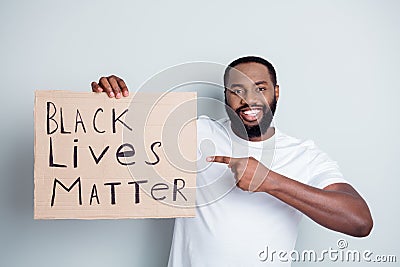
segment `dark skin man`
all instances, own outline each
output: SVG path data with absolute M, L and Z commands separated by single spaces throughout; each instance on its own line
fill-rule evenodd
M 307 185 L 275 172 L 269 169 L 254 158 L 234 158 L 218 155 L 207 157 L 208 161 L 227 165 L 232 171 L 240 189 L 248 191 L 263 192 L 271 195 L 300 211 L 319 224 L 333 230 L 357 237 L 363 237 L 369 234 L 373 226 L 373 222 L 370 211 L 365 201 L 349 183 L 335 183 L 320 189 Z M 269 110 L 262 107 L 271 107 L 274 101 L 279 101 L 279 85 L 274 85 L 267 67 L 259 63 L 253 62 L 238 64 L 235 68 L 241 75 L 235 75 L 236 71 L 230 75 L 226 85 L 225 95 L 227 105 L 233 110 L 239 110 L 237 115 L 245 127 L 257 126 Z M 129 91 L 124 81 L 120 78 L 113 75 L 108 77 L 103 77 L 97 82 L 91 82 L 93 92 L 105 92 L 110 97 L 120 98 L 128 95 Z M 269 127 L 258 136 L 243 136 L 240 132 L 233 130 L 238 136 L 253 142 L 268 140 L 275 134 L 275 128 Z

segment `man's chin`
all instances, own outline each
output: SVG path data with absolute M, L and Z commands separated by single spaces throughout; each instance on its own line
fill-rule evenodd
M 241 119 L 242 124 L 247 128 L 252 127 L 259 127 L 260 123 L 258 120 L 252 121 L 248 121 Z
M 268 117 L 264 115 L 260 118 L 258 118 L 254 120 L 247 120 L 242 117 L 243 116 L 238 115 L 239 120 L 240 118 L 240 122 L 246 129 L 253 128 L 258 128 L 262 131 L 268 129 L 272 121 L 272 118 L 268 118 Z
M 239 136 L 247 140 L 250 140 L 254 138 L 258 138 L 260 137 L 267 132 L 268 129 L 270 124 L 267 125 L 264 121 L 261 125 L 258 121 L 253 122 L 249 122 L 241 120 L 239 121 L 241 125 L 239 125 L 236 123 L 232 125 L 233 127 L 234 132 Z
M 246 130 L 247 137 L 250 139 L 255 138 L 257 138 L 266 133 L 272 122 L 272 118 L 268 118 L 267 116 L 263 116 L 263 118 L 259 121 L 257 120 L 253 122 L 249 122 L 242 120 L 243 125 Z

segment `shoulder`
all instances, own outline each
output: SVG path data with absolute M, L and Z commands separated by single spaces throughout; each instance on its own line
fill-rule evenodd
M 198 117 L 197 118 L 196 123 L 197 121 L 197 125 L 198 129 L 200 127 L 206 127 L 210 128 L 215 124 L 215 120 L 213 120 L 207 116 L 206 115 L 202 115 Z
M 335 161 L 326 153 L 319 148 L 313 140 L 304 140 L 292 137 L 283 133 L 279 133 L 276 138 L 280 140 L 276 145 L 278 151 L 283 162 L 288 163 L 300 162 L 299 166 L 302 166 L 302 169 L 307 171 L 308 174 L 304 176 L 306 179 L 302 181 L 307 184 L 321 189 L 333 183 L 348 183 L 343 176 L 336 161 Z M 280 146 L 281 150 L 278 150 Z
M 287 149 L 293 153 L 300 154 L 307 156 L 308 162 L 313 162 L 317 158 L 318 158 L 324 161 L 329 160 L 328 155 L 319 148 L 313 140 L 307 139 L 302 139 L 291 136 L 278 130 L 276 132 L 276 149 Z
M 275 130 L 276 136 L 275 138 L 276 142 L 276 147 L 279 148 L 300 148 L 311 149 L 316 148 L 315 142 L 309 139 L 302 139 L 291 136 L 283 132 L 278 129 Z
M 220 133 L 226 133 L 226 131 L 229 121 L 229 119 L 225 119 L 217 120 L 209 118 L 208 116 L 202 115 L 197 118 L 197 128 L 199 133 L 213 134 Z

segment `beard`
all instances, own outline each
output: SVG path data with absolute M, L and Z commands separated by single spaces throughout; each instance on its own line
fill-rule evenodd
M 226 106 L 225 107 L 227 114 L 231 121 L 231 125 L 233 132 L 242 138 L 246 140 L 250 140 L 254 138 L 261 137 L 261 135 L 266 133 L 271 124 L 276 109 L 277 103 L 275 96 L 273 100 L 269 107 L 266 105 L 251 105 L 245 104 L 235 110 L 234 110 L 227 104 L 227 100 L 225 99 Z M 240 114 L 241 110 L 245 108 L 250 108 L 253 107 L 262 107 L 263 115 L 258 124 L 254 125 L 248 125 L 241 119 Z

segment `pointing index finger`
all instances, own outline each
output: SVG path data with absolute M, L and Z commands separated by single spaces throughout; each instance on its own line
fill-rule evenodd
M 231 160 L 231 157 L 225 156 L 209 156 L 211 157 L 207 157 L 207 161 L 209 162 L 213 162 L 229 164 Z

